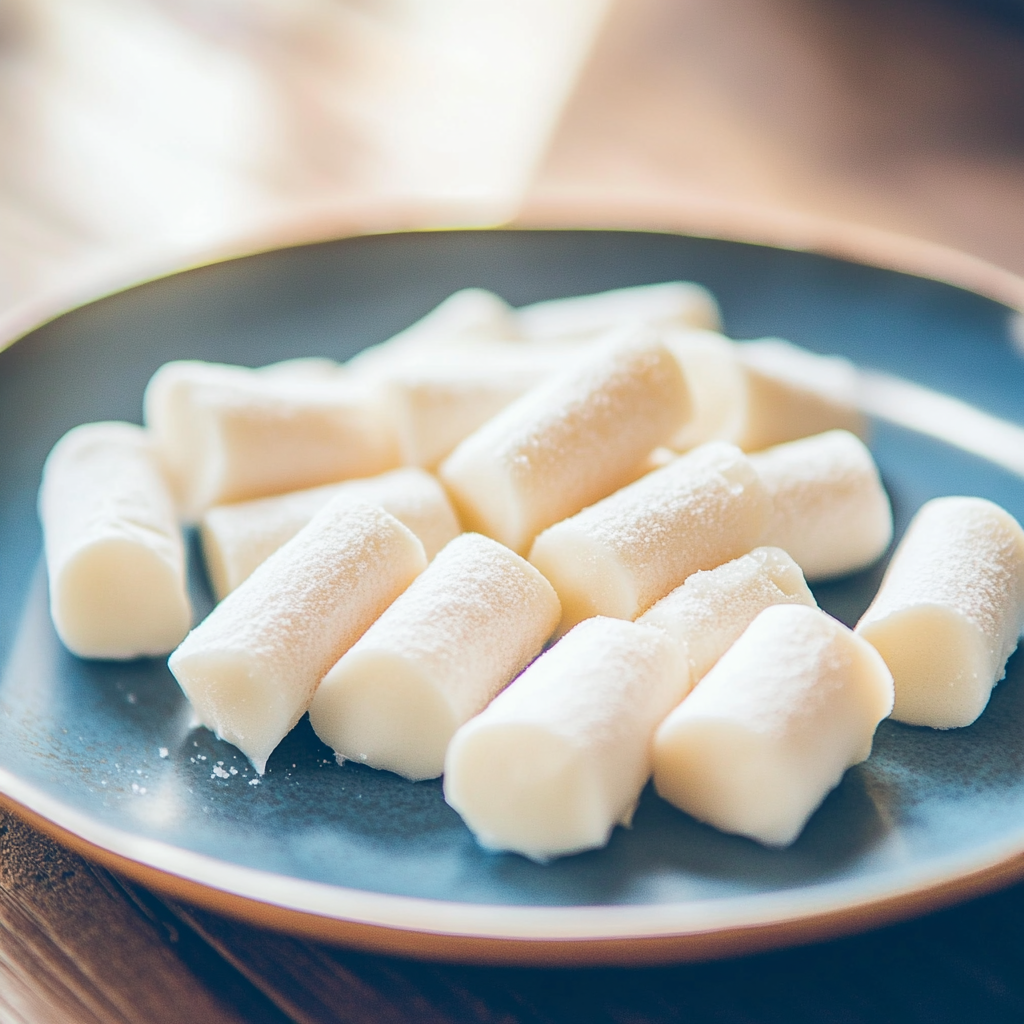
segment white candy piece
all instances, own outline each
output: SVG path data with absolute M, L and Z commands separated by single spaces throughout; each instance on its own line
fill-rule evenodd
M 458 728 L 478 713 L 538 654 L 558 623 L 560 610 L 555 593 L 539 572 L 504 546 L 477 534 L 465 534 L 452 541 L 326 675 L 310 707 L 310 721 L 318 736 L 340 756 L 417 780 L 441 776 L 449 740 Z
M 1010 514 L 990 501 L 971 497 L 947 497 L 931 500 L 918 511 L 897 548 L 876 597 L 856 627 L 858 633 L 881 653 L 895 678 L 896 696 L 893 718 L 906 723 L 944 729 L 971 725 L 986 707 L 995 684 L 1004 677 L 1007 659 L 1016 647 L 1024 622 L 1024 530 Z
M 199 722 L 239 748 L 261 775 L 271 753 L 306 711 L 324 674 L 427 565 L 422 544 L 407 528 L 382 509 L 335 500 L 324 507 L 307 526 L 265 561 L 243 584 L 229 594 L 171 655 L 168 665 L 195 709 Z
M 891 507 L 873 457 L 861 440 L 846 430 L 833 430 L 818 435 L 780 445 L 752 455 L 751 460 L 772 499 L 773 510 L 762 542 L 785 549 L 796 560 L 808 580 L 815 581 L 837 577 L 861 570 L 881 558 L 891 542 L 893 529 Z
M 182 640 L 191 625 L 191 609 L 187 594 L 184 547 L 172 497 L 147 433 L 129 423 L 105 422 L 74 427 L 53 447 L 44 467 L 39 502 L 48 571 L 51 613 L 58 635 L 68 649 L 81 657 L 119 659 L 166 654 Z
M 626 327 L 717 329 L 720 325 L 720 316 L 717 304 L 709 291 L 698 284 L 682 282 L 661 283 L 616 289 L 600 293 L 545 301 L 522 307 L 516 311 L 519 324 L 528 338 L 536 340 L 590 338 L 611 330 Z
M 563 608 L 562 632 L 593 614 L 633 620 L 698 570 L 712 569 L 751 550 L 759 542 L 770 512 L 770 501 L 749 459 L 732 444 L 713 442 L 675 460 L 545 531 L 535 541 L 528 558 L 553 584 Z
M 323 377 L 311 373 L 247 371 L 242 368 L 205 367 L 201 364 L 169 364 L 156 373 L 147 390 L 144 405 L 147 425 L 151 428 L 187 518 L 195 518 L 212 505 L 244 500 L 382 472 L 399 465 L 395 432 L 374 394 L 345 380 L 345 376 Z
M 453 358 L 450 352 L 420 363 L 407 362 L 383 374 L 379 382 L 383 401 L 389 409 L 396 427 L 401 458 L 404 464 L 433 468 L 465 438 L 507 406 L 565 365 L 577 353 L 554 346 L 550 349 L 520 345 L 480 345 Z
M 689 415 L 689 390 L 679 363 L 661 342 L 647 335 L 628 333 L 600 346 L 576 364 L 524 395 L 464 440 L 442 464 L 439 473 L 465 525 L 523 554 L 540 531 L 607 495 L 635 477 L 638 466 L 654 448 L 672 436 Z
M 654 780 L 659 795 L 689 814 L 724 831 L 747 836 L 769 846 L 784 847 L 793 842 L 828 792 L 838 784 L 847 768 L 868 758 L 876 726 L 892 709 L 893 685 L 890 673 L 875 650 L 840 623 L 818 610 L 800 605 L 776 605 L 763 611 L 658 730 L 654 742 Z
M 767 339 L 735 345 L 735 349 L 744 368 L 743 416 L 728 439 L 746 451 L 754 451 L 833 429 L 844 429 L 863 437 L 867 432 L 867 422 L 857 406 L 859 376 L 855 365 L 840 357 L 818 355 L 783 340 Z
M 473 347 L 482 342 L 520 340 L 521 332 L 515 311 L 497 295 L 484 289 L 468 288 L 454 293 L 418 321 L 382 343 L 366 348 L 348 361 L 345 368 L 360 374 L 377 374 L 409 360 L 420 361 L 452 347 Z
M 749 553 L 710 570 L 696 572 L 637 619 L 638 623 L 660 627 L 682 646 L 690 669 L 690 686 L 696 685 L 764 609 L 779 604 L 799 604 L 816 608 L 816 601 L 808 588 L 800 568 L 785 551 L 774 547 L 758 547 Z
M 676 645 L 660 629 L 617 620 L 595 618 L 582 623 L 539 658 L 484 711 L 461 728 L 452 739 L 445 764 L 445 799 L 458 811 L 483 847 L 517 852 L 538 861 L 604 846 L 616 824 L 628 825 L 651 771 L 651 738 L 658 724 L 686 692 L 687 672 Z
M 739 358 L 736 344 L 720 334 L 710 331 L 699 330 L 677 331 L 664 332 L 663 338 L 682 365 L 690 386 L 693 408 L 691 418 L 670 441 L 669 446 L 680 453 L 713 440 L 741 441 L 747 419 L 747 373 Z
M 213 507 L 201 519 L 201 536 L 206 567 L 217 601 L 221 600 L 246 579 L 269 556 L 297 533 L 332 499 L 343 498 L 351 504 L 366 504 L 380 506 L 409 528 L 422 542 L 428 561 L 460 532 L 460 526 L 445 492 L 435 477 L 419 469 L 403 468 L 376 476 L 249 501 Z

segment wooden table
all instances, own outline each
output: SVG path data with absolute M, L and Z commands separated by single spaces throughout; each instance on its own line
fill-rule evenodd
M 624 0 L 612 6 L 580 75 L 574 74 L 605 11 L 604 3 L 567 3 L 543 34 L 549 47 L 516 64 L 541 4 L 505 14 L 502 73 L 490 77 L 490 104 L 505 104 L 518 135 L 495 134 L 483 156 L 458 131 L 441 151 L 411 124 L 399 132 L 390 119 L 428 79 L 434 91 L 423 116 L 457 115 L 462 86 L 489 63 L 428 78 L 443 63 L 446 40 L 418 36 L 384 4 L 295 5 L 333 20 L 324 31 L 270 3 L 254 6 L 263 19 L 237 26 L 239 5 L 170 2 L 114 17 L 97 5 L 23 1 L 0 6 L 0 134 L 0 307 L 15 317 L 102 279 L 178 262 L 209 248 L 239 249 L 243 235 L 326 233 L 334 217 L 369 200 L 398 203 L 406 223 L 485 222 L 571 203 L 667 205 L 699 215 L 724 207 L 811 215 L 914 234 L 1024 272 L 1024 37 L 1002 25 L 921 0 Z M 873 934 L 731 962 L 646 969 L 546 970 L 420 964 L 314 945 L 170 903 L 89 863 L 5 813 L 0 821 L 0 1020 L 33 1022 L 325 1021 L 634 1022 L 1006 1022 L 1024 1019 L 1024 886 Z M 147 94 L 144 118 L 126 91 L 82 71 L 134 52 L 135 39 L 156 46 L 177 88 L 213 73 L 219 90 L 159 108 L 160 93 Z M 273 145 L 256 152 L 249 136 L 233 138 L 225 111 L 267 95 L 280 117 L 268 129 Z M 224 109 L 167 135 L 182 102 L 194 119 L 215 103 Z M 111 139 L 123 147 L 115 155 L 142 170 L 117 177 Z M 472 174 L 451 178 L 469 153 L 478 161 Z M 494 41 L 493 25 L 478 24 L 473 39 Z M 397 94 L 398 67 L 414 68 Z M 124 195 L 140 173 L 150 186 Z M 525 80 L 546 83 L 523 100 Z M 86 58 L 74 44 L 92 32 Z

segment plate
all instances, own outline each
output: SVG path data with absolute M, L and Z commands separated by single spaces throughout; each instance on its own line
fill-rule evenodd
M 700 281 L 718 295 L 732 337 L 783 336 L 817 351 L 845 354 L 865 368 L 920 386 L 909 390 L 1011 432 L 1024 423 L 1024 363 L 1011 343 L 1009 308 L 947 284 L 823 256 L 735 242 L 628 231 L 455 231 L 361 237 L 274 251 L 185 272 L 99 300 L 46 324 L 0 354 L 0 791 L 20 813 L 91 856 L 165 893 L 292 933 L 400 954 L 504 963 L 622 963 L 707 958 L 836 935 L 923 911 L 1024 876 L 1024 657 L 1015 656 L 985 715 L 971 728 L 946 733 L 883 722 L 870 761 L 849 771 L 792 847 L 781 852 L 714 831 L 645 792 L 632 829 L 616 829 L 608 848 L 540 866 L 515 855 L 484 853 L 443 799 L 439 781 L 416 783 L 333 758 L 304 720 L 274 753 L 260 781 L 236 749 L 191 726 L 187 704 L 161 659 L 120 664 L 77 660 L 61 647 L 49 621 L 35 498 L 43 457 L 65 430 L 83 421 L 138 418 L 146 379 L 165 360 L 195 357 L 254 365 L 293 356 L 323 354 L 342 359 L 402 328 L 460 286 L 490 287 L 514 304 L 626 285 L 680 278 Z M 894 504 L 898 532 L 925 499 L 951 493 L 984 495 L 1024 519 L 1024 478 L 955 445 L 880 419 L 871 442 Z M 815 590 L 822 607 L 853 623 L 877 587 L 882 567 Z M 197 609 L 211 606 L 201 572 L 192 572 Z M 957 417 L 940 415 L 939 434 L 957 443 Z M 909 412 L 898 388 L 889 397 L 894 420 Z

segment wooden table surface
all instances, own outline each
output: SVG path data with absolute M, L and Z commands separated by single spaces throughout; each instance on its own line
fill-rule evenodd
M 235 3 L 231 0 L 0 0 L 0 314 L 42 308 L 57 295 L 85 294 L 100 280 L 186 262 L 198 252 L 244 248 L 243 237 L 324 233 L 336 217 L 393 200 L 407 224 L 491 223 L 527 206 L 629 200 L 711 208 L 719 204 L 817 215 L 917 235 L 1024 273 L 1024 30 L 947 4 L 908 0 L 574 0 L 476 5 L 450 0 L 399 4 L 373 0 Z M 645 969 L 544 970 L 421 964 L 310 944 L 168 902 L 89 863 L 6 813 L 0 820 L 0 1020 L 32 1022 L 585 1022 L 1006 1022 L 1024 1020 L 1024 885 L 873 934 L 730 962 Z

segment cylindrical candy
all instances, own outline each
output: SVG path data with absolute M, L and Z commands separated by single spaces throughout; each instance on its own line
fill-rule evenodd
M 893 529 L 891 507 L 874 461 L 864 443 L 846 430 L 835 430 L 770 448 L 750 457 L 772 499 L 772 513 L 762 542 L 785 549 L 798 563 L 807 579 L 813 581 L 841 576 L 865 568 L 882 556 L 890 543 Z
M 695 572 L 713 568 L 751 550 L 760 540 L 770 509 L 770 501 L 748 458 L 733 445 L 714 441 L 674 461 L 545 531 L 535 540 L 529 559 L 549 579 L 559 596 L 563 608 L 562 632 L 593 614 L 633 620 Z
M 736 344 L 720 334 L 711 331 L 677 330 L 664 333 L 663 338 L 681 364 L 689 382 L 692 399 L 692 416 L 669 442 L 669 446 L 680 453 L 713 440 L 731 441 L 741 436 L 747 421 L 746 372 L 739 358 Z
M 819 355 L 777 338 L 739 344 L 735 348 L 744 369 L 743 414 L 728 439 L 746 451 L 756 451 L 778 444 L 835 429 L 843 429 L 865 437 L 868 424 L 856 404 L 859 375 L 853 364 L 840 357 Z
M 749 553 L 710 570 L 696 572 L 637 619 L 639 623 L 661 627 L 682 647 L 690 667 L 691 687 L 702 678 L 765 608 L 778 604 L 800 604 L 816 608 L 815 599 L 808 588 L 800 568 L 785 551 L 774 547 L 759 547 Z
M 875 650 L 840 623 L 818 610 L 798 605 L 778 605 L 764 610 L 657 731 L 654 744 L 654 781 L 660 795 L 687 813 L 724 831 L 745 835 L 766 845 L 783 847 L 794 841 L 827 793 L 838 784 L 847 768 L 869 757 L 876 726 L 893 708 L 892 676 Z
M 407 528 L 382 509 L 335 500 L 324 507 L 305 528 L 267 559 L 243 584 L 229 594 L 172 654 L 168 665 L 197 712 L 199 721 L 241 750 L 261 774 L 271 753 L 307 709 L 323 675 L 427 565 L 422 544 Z
M 141 428 L 127 423 L 105 422 L 75 427 L 57 443 L 45 463 L 39 500 L 49 581 L 51 613 L 58 635 L 71 652 L 83 657 L 121 659 L 168 653 L 182 640 L 191 625 L 191 610 L 186 589 L 185 554 L 173 500 L 148 435 Z
M 176 485 L 184 514 L 192 519 L 212 505 L 244 500 L 379 473 L 398 466 L 398 451 L 393 429 L 375 394 L 344 379 L 291 374 L 269 374 L 237 368 L 231 375 L 195 367 L 189 375 L 183 367 L 173 372 L 173 400 L 166 397 L 163 382 L 173 371 L 166 367 L 151 380 L 145 403 L 147 424 L 153 430 L 161 455 Z
M 651 770 L 651 738 L 658 724 L 685 693 L 687 672 L 677 647 L 660 629 L 617 620 L 595 618 L 582 623 L 539 658 L 484 711 L 461 728 L 450 743 L 445 765 L 444 794 L 485 848 L 515 851 L 538 861 L 603 846 L 617 822 L 628 825 Z
M 419 363 L 406 363 L 382 374 L 377 382 L 383 401 L 395 422 L 401 459 L 404 464 L 433 468 L 466 437 L 519 397 L 563 367 L 578 352 L 547 347 L 503 344 L 480 346 L 455 359 L 446 356 Z
M 376 476 L 239 503 L 217 506 L 207 511 L 201 521 L 201 534 L 205 563 L 217 600 L 221 600 L 241 583 L 268 557 L 303 528 L 321 508 L 334 498 L 342 497 L 349 502 L 380 506 L 409 528 L 422 542 L 428 562 L 449 541 L 459 534 L 460 526 L 445 492 L 435 477 L 419 469 L 403 468 Z
M 685 282 L 667 282 L 616 289 L 600 293 L 545 301 L 517 309 L 518 321 L 527 337 L 537 340 L 587 338 L 621 327 L 638 326 L 654 328 L 686 328 L 717 329 L 720 323 L 718 307 L 712 295 L 702 286 Z
M 601 346 L 578 363 L 527 393 L 463 441 L 441 466 L 440 473 L 464 524 L 523 554 L 540 531 L 610 493 L 634 477 L 635 469 L 653 449 L 673 435 L 689 414 L 689 391 L 681 368 L 669 350 L 657 338 L 629 333 Z
M 452 346 L 499 340 L 517 340 L 521 333 L 515 311 L 497 295 L 484 289 L 468 288 L 454 293 L 418 321 L 382 343 L 366 348 L 348 361 L 346 368 L 357 373 L 375 375 L 410 359 L 416 361 Z
M 416 781 L 441 775 L 447 746 L 456 729 L 479 712 L 538 654 L 558 623 L 560 612 L 557 598 L 547 581 L 527 562 L 497 542 L 476 534 L 464 534 L 451 542 L 326 675 L 310 708 L 310 720 L 317 735 L 341 757 L 389 770 Z
M 857 625 L 857 632 L 878 649 L 895 677 L 896 697 L 893 719 L 943 729 L 970 725 L 986 707 L 993 687 L 1004 676 L 1007 659 L 1016 647 L 1024 621 L 1024 530 L 1008 512 L 986 500 L 969 497 L 947 497 L 931 500 L 919 510 L 895 552 L 877 596 Z

